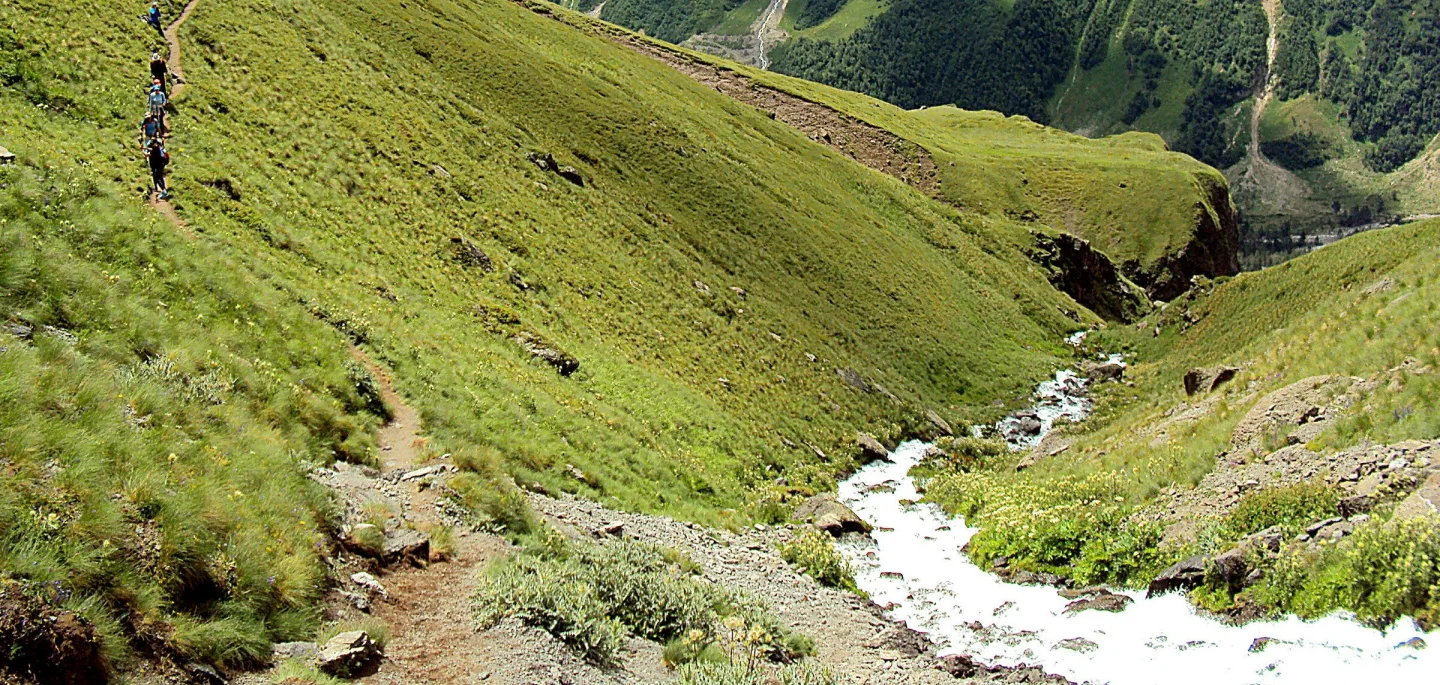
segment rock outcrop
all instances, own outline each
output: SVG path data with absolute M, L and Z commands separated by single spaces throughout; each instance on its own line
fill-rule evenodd
M 1211 392 L 1233 379 L 1239 370 L 1237 367 L 1225 366 L 1195 368 L 1188 370 L 1183 379 L 1185 391 L 1188 396 Z
M 858 433 L 856 442 L 861 451 L 860 460 L 863 464 L 887 459 L 889 455 L 889 451 L 878 439 L 871 435 L 866 433 Z
M 1167 301 L 1179 296 L 1189 289 L 1195 277 L 1213 277 L 1239 274 L 1238 250 L 1239 246 L 1239 234 L 1236 210 L 1231 200 L 1228 186 L 1223 179 L 1202 179 L 1200 183 L 1206 200 L 1194 203 L 1195 225 L 1191 240 L 1176 252 L 1164 256 L 1147 266 L 1133 260 L 1126 261 L 1121 270 L 1130 280 L 1144 288 L 1152 299 Z
M 1147 589 L 1147 597 L 1152 597 L 1172 591 L 1193 588 L 1199 585 L 1203 582 L 1209 558 L 1202 555 L 1195 555 L 1176 563 L 1162 571 L 1149 585 Z
M 1054 287 L 1066 293 L 1078 303 L 1100 316 L 1109 320 L 1127 322 L 1137 319 L 1150 310 L 1150 304 L 1143 291 L 1120 274 L 1109 257 L 1092 247 L 1088 241 L 1067 233 L 1050 235 L 1032 231 L 1033 245 L 1027 255 L 1048 272 L 1047 278 Z
M 383 655 L 381 649 L 365 631 L 347 631 L 339 634 L 327 641 L 315 658 L 316 667 L 322 672 L 328 675 L 345 678 L 359 678 L 374 674 L 378 669 Z

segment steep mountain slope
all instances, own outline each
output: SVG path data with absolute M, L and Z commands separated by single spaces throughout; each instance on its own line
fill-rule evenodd
M 1435 325 L 1440 292 L 1432 267 L 1440 253 L 1440 222 L 1430 221 L 1355 236 L 1282 265 L 1195 290 L 1136 328 L 1107 330 L 1089 342 L 1097 349 L 1128 350 L 1135 361 L 1126 376 L 1135 386 L 1107 385 L 1091 421 L 1049 437 L 1017 473 L 1019 455 L 995 460 L 963 476 L 941 476 L 936 497 L 986 527 L 970 547 L 980 564 L 1000 554 L 1024 568 L 1058 571 L 1085 583 L 1107 580 L 1141 586 L 1171 562 L 1200 553 L 1202 575 L 1186 581 L 1196 602 L 1247 619 L 1279 609 L 1314 616 L 1345 608 L 1381 626 L 1406 614 L 1434 627 L 1440 606 L 1440 570 L 1433 555 L 1440 531 L 1416 491 L 1440 466 L 1433 448 L 1440 433 L 1440 344 Z M 1268 553 L 1244 538 L 1275 525 L 1284 542 Z M 1351 521 L 1323 536 L 1298 535 L 1313 523 L 1338 515 Z

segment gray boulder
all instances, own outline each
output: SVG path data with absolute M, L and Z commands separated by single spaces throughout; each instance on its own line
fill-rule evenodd
M 1198 586 L 1203 582 L 1207 565 L 1209 558 L 1203 555 L 1196 555 L 1187 558 L 1169 567 L 1160 573 L 1149 585 L 1147 589 L 1147 597 L 1152 597 L 1175 590 L 1184 589 L 1190 589 Z
M 374 674 L 378 670 L 383 654 L 381 648 L 363 631 L 350 631 L 339 634 L 327 641 L 316 657 L 316 667 L 325 674 L 345 678 L 359 678 Z
M 1112 612 L 1121 612 L 1133 601 L 1128 595 L 1115 594 L 1106 590 L 1101 590 L 1096 594 L 1087 598 L 1078 599 L 1067 604 L 1063 612 L 1067 614 L 1092 610 Z
M 1235 377 L 1239 370 L 1237 367 L 1223 366 L 1215 367 L 1193 368 L 1185 373 L 1183 384 L 1187 395 L 1201 394 L 1211 392 Z
M 939 414 L 932 410 L 927 410 L 925 416 L 926 420 L 943 436 L 953 436 L 954 433 L 950 425 Z
M 793 515 L 795 519 L 810 523 L 816 528 L 837 537 L 848 532 L 869 533 L 873 527 L 855 514 L 853 510 L 837 500 L 834 494 L 826 493 L 809 498 L 797 508 Z
M 430 542 L 428 536 L 417 530 L 406 528 L 402 528 L 386 534 L 383 550 L 383 558 L 386 563 L 394 563 L 407 560 L 423 563 L 429 561 L 429 548 Z
M 1081 373 L 1091 382 L 1097 383 L 1108 381 L 1118 381 L 1122 379 L 1125 369 L 1124 364 L 1109 361 L 1100 363 L 1088 362 L 1081 365 Z
M 862 463 L 868 463 L 887 459 L 889 455 L 888 449 L 873 436 L 866 433 L 857 433 L 856 442 L 861 451 L 861 459 Z
M 1440 471 L 1429 476 L 1423 485 L 1404 499 L 1396 508 L 1393 516 L 1394 520 L 1405 520 L 1433 514 L 1440 510 Z
M 274 663 L 280 663 L 286 661 L 298 659 L 305 660 L 313 660 L 318 654 L 321 648 L 314 642 L 285 642 L 274 644 L 272 648 L 272 659 Z

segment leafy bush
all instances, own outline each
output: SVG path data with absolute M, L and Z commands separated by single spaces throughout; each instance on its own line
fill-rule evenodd
M 1261 490 L 1249 493 L 1242 497 L 1227 517 L 1221 528 L 1228 537 L 1236 538 L 1255 533 L 1273 526 L 1279 526 L 1288 534 L 1293 535 L 1310 523 L 1336 515 L 1339 493 L 1334 487 L 1318 482 L 1312 482 Z
M 1048 480 L 1035 480 L 983 471 L 973 473 L 935 477 L 929 483 L 927 497 L 981 529 L 970 541 L 967 552 L 975 562 L 983 566 L 1000 556 L 1009 558 L 1012 565 L 1070 575 L 1070 564 L 1080 561 L 1089 545 L 1092 559 L 1089 574 L 1116 563 L 1114 559 L 1101 563 L 1108 553 L 1112 558 L 1116 548 L 1096 548 L 1094 541 L 1109 538 L 1119 530 L 1131 509 L 1119 496 L 1120 482 L 1117 474 L 1103 471 L 1081 476 L 1064 476 Z
M 1275 607 L 1309 618 L 1320 617 L 1340 609 L 1353 611 L 1359 619 L 1379 627 L 1387 627 L 1402 616 L 1413 615 L 1425 631 L 1440 627 L 1440 524 L 1434 516 L 1391 522 L 1374 521 L 1358 528 L 1353 535 L 1341 542 L 1314 551 L 1302 546 L 1289 547 L 1261 583 L 1247 592 L 1251 599 L 1263 605 Z
M 785 561 L 798 567 L 824 585 L 857 593 L 861 593 L 855 582 L 853 567 L 836 548 L 830 535 L 808 526 L 799 529 L 791 539 L 780 546 L 781 556 Z
M 545 630 L 597 663 L 613 663 L 627 633 L 662 642 L 687 639 L 696 655 L 725 633 L 724 627 L 737 620 L 755 640 L 756 653 L 765 660 L 802 657 L 804 645 L 754 601 L 729 592 L 695 576 L 661 548 L 625 540 L 605 544 L 573 543 L 548 529 L 523 552 L 496 564 L 483 577 L 475 600 L 480 624 L 489 627 L 510 616 Z M 683 650 L 676 648 L 677 660 Z

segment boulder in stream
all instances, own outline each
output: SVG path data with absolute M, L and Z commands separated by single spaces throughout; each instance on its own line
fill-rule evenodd
M 1199 586 L 1203 581 L 1209 558 L 1203 555 L 1196 555 L 1187 558 L 1169 567 L 1160 573 L 1149 585 L 1147 591 L 1147 597 L 1152 597 L 1179 589 L 1189 589 Z
M 1112 612 L 1121 612 L 1133 601 L 1129 596 L 1110 592 L 1102 588 L 1098 588 L 1093 595 L 1070 602 L 1062 612 L 1068 614 L 1083 611 L 1094 610 Z
M 861 462 L 867 464 L 871 462 L 887 459 L 889 455 L 889 451 L 885 447 L 878 439 L 867 433 L 857 433 L 856 445 L 860 448 L 861 452 L 860 458 Z
M 837 499 L 834 494 L 826 493 L 809 498 L 796 509 L 793 516 L 795 519 L 808 522 L 818 529 L 837 537 L 848 532 L 869 533 L 872 529 L 871 525 L 863 520 L 852 510 Z

